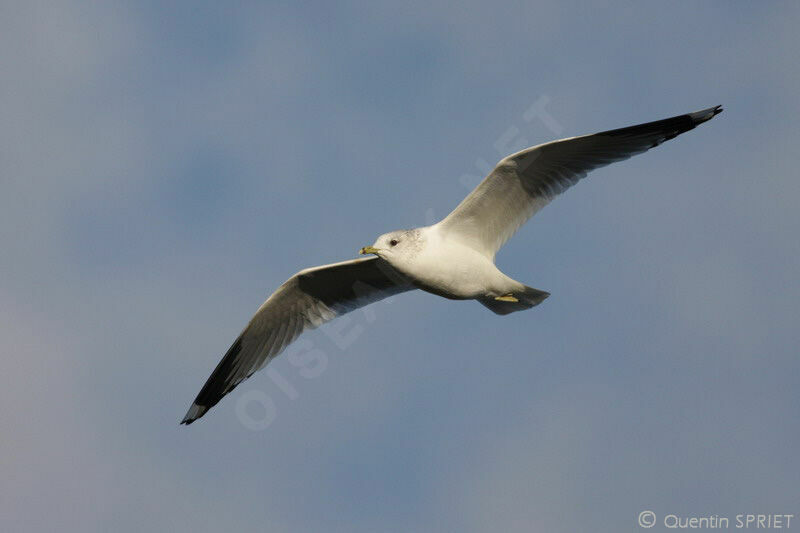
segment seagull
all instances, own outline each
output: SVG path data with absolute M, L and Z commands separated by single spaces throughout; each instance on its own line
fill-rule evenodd
M 494 261 L 496 252 L 526 221 L 558 195 L 586 176 L 590 171 L 644 152 L 709 120 L 722 111 L 721 105 L 657 121 L 593 134 L 557 140 L 525 149 L 502 159 L 485 179 L 445 218 L 433 225 L 383 234 L 371 245 L 360 248 L 360 254 L 372 256 L 301 270 L 283 283 L 261 306 L 218 364 L 200 391 L 181 423 L 190 424 L 201 417 L 239 384 L 263 367 L 303 333 L 348 312 L 397 294 L 416 289 L 454 300 L 476 300 L 496 314 L 503 315 L 535 307 L 549 296 L 548 292 L 533 288 L 511 278 L 497 268 Z

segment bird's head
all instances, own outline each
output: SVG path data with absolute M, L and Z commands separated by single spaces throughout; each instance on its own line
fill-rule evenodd
M 361 254 L 374 254 L 387 261 L 391 264 L 402 263 L 413 258 L 422 246 L 420 229 L 414 230 L 400 230 L 387 233 L 378 237 L 373 245 L 364 247 L 358 252 Z

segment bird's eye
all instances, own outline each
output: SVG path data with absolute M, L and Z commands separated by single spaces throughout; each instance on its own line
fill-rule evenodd
M 399 241 L 395 239 L 393 239 L 389 241 L 390 246 L 394 246 L 398 244 Z

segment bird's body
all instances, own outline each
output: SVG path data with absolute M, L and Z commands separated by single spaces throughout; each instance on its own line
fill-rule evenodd
M 266 364 L 302 333 L 349 311 L 392 295 L 416 289 L 454 300 L 476 300 L 497 314 L 502 315 L 530 308 L 542 302 L 549 294 L 512 279 L 499 270 L 494 263 L 495 253 L 527 220 L 559 194 L 587 175 L 589 171 L 646 151 L 712 118 L 721 111 L 721 105 L 703 110 L 645 124 L 545 143 L 508 156 L 446 217 L 436 224 L 411 230 L 394 231 L 380 236 L 373 245 L 362 248 L 360 253 L 378 256 L 305 269 L 290 278 L 264 302 L 214 370 L 182 421 L 188 424 L 199 418 L 237 385 Z
M 399 243 L 393 247 L 385 246 L 374 253 L 387 262 L 396 270 L 406 276 L 416 288 L 450 299 L 461 300 L 500 296 L 523 289 L 524 285 L 514 281 L 499 270 L 491 258 L 444 231 L 439 223 L 429 226 L 404 232 L 398 237 Z

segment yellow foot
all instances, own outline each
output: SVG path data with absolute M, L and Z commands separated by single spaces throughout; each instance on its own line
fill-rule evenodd
M 519 300 L 511 294 L 507 294 L 507 295 L 495 297 L 495 300 L 509 302 L 518 302 Z

